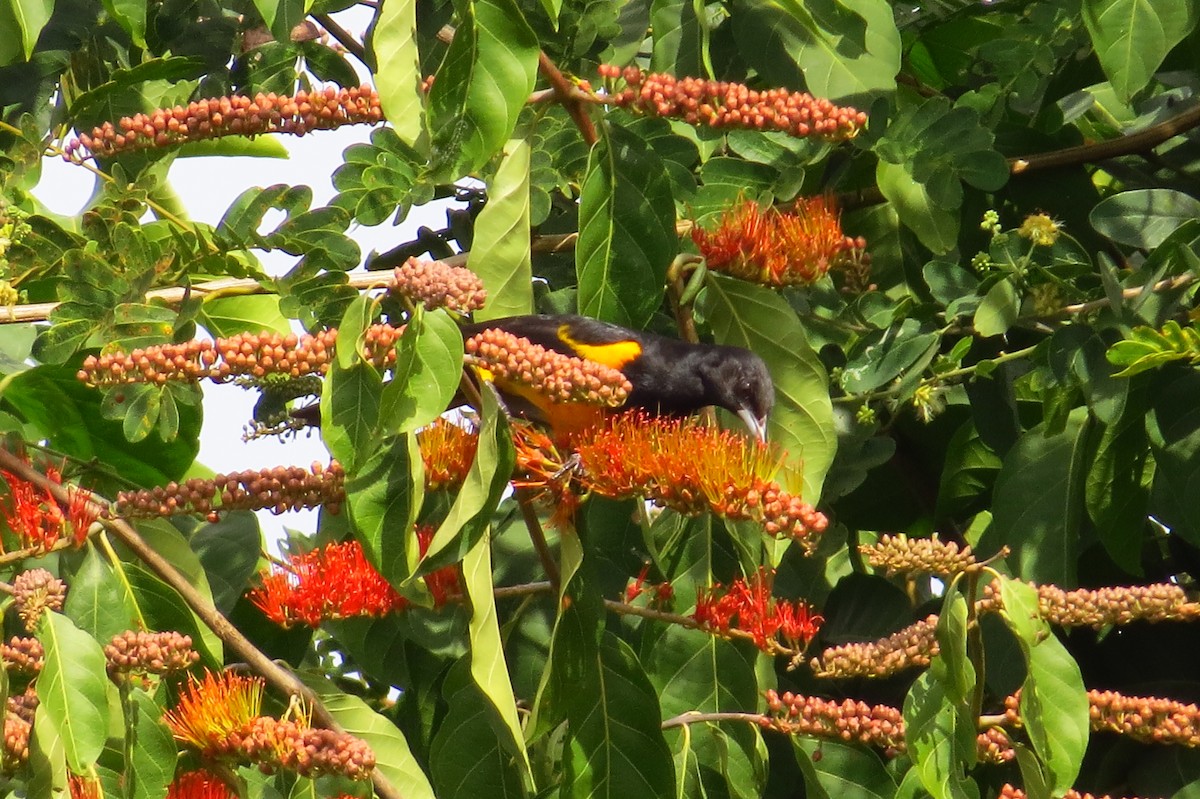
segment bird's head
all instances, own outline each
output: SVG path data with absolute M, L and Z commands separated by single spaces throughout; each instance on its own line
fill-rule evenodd
M 772 378 L 763 360 L 751 351 L 736 347 L 714 347 L 714 355 L 701 371 L 707 392 L 713 405 L 725 408 L 738 415 L 758 440 L 765 441 L 767 419 L 774 405 L 775 393 Z

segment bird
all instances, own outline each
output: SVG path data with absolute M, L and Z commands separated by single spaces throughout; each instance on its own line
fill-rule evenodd
M 703 343 L 692 343 L 646 331 L 639 331 L 583 316 L 568 314 L 530 314 L 460 324 L 465 340 L 487 329 L 500 329 L 558 353 L 596 362 L 621 371 L 633 387 L 621 409 L 640 409 L 654 416 L 687 416 L 709 406 L 723 407 L 738 416 L 757 440 L 767 440 L 767 420 L 775 401 L 774 383 L 765 362 L 756 354 L 742 347 Z M 544 398 L 511 385 L 496 385 L 504 398 L 516 397 L 509 407 L 519 413 L 547 423 L 557 432 L 568 432 L 595 418 L 596 409 L 549 403 Z

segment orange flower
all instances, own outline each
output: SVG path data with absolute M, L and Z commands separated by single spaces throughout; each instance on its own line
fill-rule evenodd
M 478 442 L 478 433 L 442 418 L 440 418 L 416 434 L 424 466 L 426 490 L 435 490 L 460 485 L 474 460 Z
M 196 770 L 177 775 L 168 788 L 167 799 L 236 799 L 236 794 L 219 778 L 206 770 Z
M 100 799 L 102 793 L 99 781 L 92 777 L 86 777 L 73 774 L 69 774 L 68 779 L 68 786 L 70 799 Z
M 424 581 L 433 598 L 435 608 L 443 606 L 449 599 L 460 597 L 462 592 L 457 565 L 450 565 L 438 569 L 424 576 Z M 419 551 L 422 556 L 426 554 L 437 529 L 431 525 L 419 525 L 415 531 L 419 545 Z
M 176 739 L 197 748 L 206 756 L 229 755 L 232 751 L 231 734 L 243 730 L 259 715 L 264 689 L 263 679 L 239 675 L 229 670 L 215 675 L 207 671 L 202 682 L 192 676 L 174 708 L 164 714 L 164 720 L 172 731 Z
M 757 520 L 771 536 L 788 535 L 810 547 L 812 534 L 823 532 L 827 523 L 826 518 L 798 496 L 788 493 L 773 479 L 781 467 L 781 457 L 766 445 L 734 433 L 703 425 L 693 419 L 673 419 L 633 412 L 612 416 L 607 424 L 578 435 L 572 440 L 582 467 L 581 484 L 600 495 L 619 498 L 639 495 L 684 513 L 713 512 L 725 518 Z
M 819 196 L 797 200 L 792 211 L 786 212 L 772 207 L 763 210 L 754 202 L 743 199 L 723 213 L 715 228 L 709 231 L 697 226 L 692 229 L 692 237 L 710 268 L 744 280 L 772 286 L 808 285 L 817 281 L 832 268 L 853 261 L 855 252 L 865 247 L 865 240 L 848 237 L 842 231 L 838 212 L 827 198 Z

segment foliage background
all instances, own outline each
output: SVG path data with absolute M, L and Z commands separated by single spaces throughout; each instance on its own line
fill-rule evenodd
M 1006 576 L 1070 590 L 1168 581 L 1190 589 L 1200 543 L 1194 307 L 1197 238 L 1195 5 L 1187 0 L 890 4 L 883 0 L 687 2 L 383 2 L 365 44 L 341 35 L 334 2 L 0 0 L 1 214 L 8 320 L 2 332 L 2 424 L 9 436 L 72 458 L 69 475 L 103 495 L 207 473 L 195 460 L 202 418 L 192 386 L 144 389 L 126 404 L 75 380 L 84 354 L 253 330 L 362 325 L 367 308 L 350 274 L 411 254 L 464 252 L 491 292 L 485 314 L 573 311 L 678 335 L 666 268 L 691 243 L 675 229 L 680 219 L 708 225 L 740 195 L 766 203 L 828 193 L 840 200 L 846 232 L 867 238 L 872 288 L 844 293 L 840 275 L 784 292 L 708 273 L 691 312 L 705 339 L 750 346 L 770 364 L 780 394 L 770 434 L 804 470 L 804 494 L 834 521 L 812 558 L 751 526 L 666 511 L 648 527 L 631 522 L 636 503 L 590 499 L 577 522 L 581 535 L 556 542 L 568 601 L 491 599 L 493 589 L 545 579 L 513 499 L 501 499 L 509 457 L 502 415 L 482 407 L 483 447 L 472 479 L 454 498 L 420 494 L 409 453 L 414 429 L 433 418 L 460 365 L 429 352 L 449 322 L 434 312 L 406 344 L 435 378 L 392 415 L 367 412 L 387 394 L 378 370 L 340 351 L 323 393 L 326 444 L 348 469 L 348 514 L 328 515 L 292 540 L 298 549 L 354 535 L 389 580 L 407 591 L 421 572 L 461 560 L 469 604 L 280 633 L 243 598 L 261 559 L 254 521 L 233 513 L 218 523 L 139 521 L 136 532 L 262 652 L 313 678 L 331 713 L 388 757 L 383 775 L 407 796 L 672 794 L 694 796 L 993 795 L 1007 782 L 1039 796 L 1079 790 L 1148 796 L 1188 795 L 1200 771 L 1186 735 L 1165 746 L 1085 729 L 1082 687 L 1194 701 L 1195 626 L 1179 620 L 1047 632 L 1018 580 L 1006 582 L 1003 617 L 965 615 L 978 581 L 895 577 L 864 565 L 857 547 L 888 531 L 969 543 Z M 330 205 L 313 208 L 304 188 L 248 188 L 219 226 L 189 223 L 169 185 L 170 163 L 191 153 L 281 155 L 272 137 L 219 139 L 83 162 L 101 175 L 86 211 L 72 218 L 46 212 L 33 197 L 43 158 L 101 123 L 199 98 L 355 83 L 354 57 L 369 65 L 389 124 L 344 154 Z M 874 640 L 939 611 L 941 652 L 927 672 L 910 668 L 883 679 L 819 679 L 740 642 L 604 608 L 647 561 L 674 586 L 680 613 L 701 586 L 776 567 L 775 594 L 812 601 L 826 621 L 811 649 Z M 601 85 L 596 65 L 637 63 L 653 71 L 804 91 L 870 112 L 865 130 L 844 144 L 746 129 L 713 129 L 581 101 L 559 81 L 565 73 Z M 12 573 L 42 564 L 67 579 L 73 595 L 61 618 L 94 643 L 134 623 L 194 633 L 210 667 L 249 659 L 128 550 L 104 551 L 93 541 L 83 550 L 5 561 Z M 66 763 L 116 775 L 139 750 L 136 715 L 118 711 L 103 738 L 78 732 L 78 718 L 109 700 L 95 660 L 60 650 L 80 688 L 42 716 L 38 757 L 11 774 L 11 788 L 42 796 L 64 789 Z M 905 707 L 907 753 L 765 731 L 739 720 L 664 724 L 689 711 L 762 713 L 766 689 Z M 351 226 L 402 218 L 471 175 L 487 192 L 465 193 L 441 236 L 424 235 L 380 259 L 365 259 Z M 1025 715 L 1018 763 L 980 765 L 962 736 L 1019 686 L 1053 710 Z M 241 769 L 247 792 L 329 794 L 366 788 L 280 776 L 267 781 Z M 456 507 L 423 562 L 393 533 L 417 517 L 439 523 Z M 260 289 L 190 293 L 183 302 L 146 300 L 146 292 L 228 278 L 258 283 Z M 278 281 L 260 273 L 256 251 L 287 252 L 295 265 Z M 1023 221 L 1040 212 L 1055 221 L 1042 245 Z M 109 789 L 163 795 L 170 768 L 157 780 Z M 91 758 L 61 754 L 53 743 L 79 736 Z M 579 232 L 573 247 L 547 251 L 550 237 Z M 313 37 L 320 23 L 345 50 Z M 287 219 L 259 229 L 270 207 Z

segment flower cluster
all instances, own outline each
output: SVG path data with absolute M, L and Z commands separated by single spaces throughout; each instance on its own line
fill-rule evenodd
M 877 569 L 884 569 L 889 575 L 897 573 L 925 573 L 945 576 L 968 571 L 979 567 L 969 545 L 961 548 L 954 542 L 943 542 L 936 537 L 911 539 L 904 534 L 894 535 L 883 535 L 874 545 L 861 545 L 859 549 L 868 564 Z
M 886 677 L 910 667 L 926 667 L 939 650 L 935 634 L 938 618 L 937 614 L 930 616 L 876 642 L 842 644 L 827 648 L 809 663 L 815 676 L 829 678 L 865 677 L 878 678 Z
M 769 715 L 763 717 L 761 725 L 787 734 L 808 735 L 862 744 L 896 752 L 904 749 L 904 723 L 900 710 L 886 705 L 871 706 L 863 702 L 847 699 L 840 702 L 786 692 L 781 695 L 769 689 L 765 694 Z
M 327 369 L 339 334 L 335 328 L 313 334 L 241 333 L 230 337 L 140 348 L 127 353 L 115 352 L 86 357 L 77 375 L 78 379 L 93 387 L 137 383 L 165 384 L 170 381 L 194 381 L 205 378 L 222 381 L 241 376 L 262 378 L 269 374 L 281 374 L 296 378 L 311 374 L 323 374 Z M 376 323 L 365 331 L 362 343 L 363 354 L 377 367 L 383 368 L 394 360 L 393 346 L 404 329 Z
M 89 491 L 77 486 L 67 486 L 70 500 L 65 513 L 48 488 L 39 487 L 8 471 L 0 470 L 0 475 L 7 484 L 8 494 L 0 499 L 0 509 L 9 527 L 18 537 L 22 545 L 48 551 L 56 545 L 64 532 L 71 530 L 75 546 L 81 546 L 97 516 L 97 508 Z M 53 467 L 45 467 L 44 474 L 50 482 L 61 485 L 63 481 L 61 473 Z
M 759 649 L 769 653 L 798 655 L 817 633 L 824 618 L 814 612 L 804 601 L 790 601 L 773 597 L 771 593 L 771 575 L 760 569 L 749 581 L 738 577 L 727 588 L 718 584 L 698 592 L 696 607 L 691 617 L 706 630 L 725 635 L 746 634 Z
M 194 101 L 188 104 L 122 118 L 115 124 L 107 122 L 93 129 L 90 134 L 83 133 L 67 145 L 64 158 L 79 162 L 90 156 L 110 157 L 123 152 L 149 148 L 164 148 L 188 142 L 231 135 L 250 136 L 266 133 L 288 133 L 301 136 L 311 130 L 330 129 L 349 124 L 374 124 L 383 120 L 378 94 L 372 87 L 336 88 L 331 86 L 314 92 L 299 91 L 293 96 L 260 93 L 253 97 L 233 96 Z
M 431 424 L 416 433 L 424 467 L 424 484 L 427 491 L 454 487 L 462 483 L 474 460 L 478 444 L 478 432 L 440 417 Z
M 192 679 L 173 709 L 164 714 L 164 719 L 177 740 L 196 748 L 204 758 L 251 762 L 267 772 L 282 768 L 310 777 L 336 773 L 356 780 L 366 778 L 375 765 L 375 757 L 366 743 L 350 735 L 311 727 L 306 720 L 280 719 L 260 715 L 263 690 L 263 680 L 226 672 L 216 675 L 208 672 L 203 680 Z
M 1143 586 L 1109 586 L 1094 590 L 1082 589 L 1067 591 L 1053 585 L 1037 586 L 1040 616 L 1050 623 L 1064 627 L 1088 626 L 1096 629 L 1110 625 L 1125 625 L 1139 620 L 1158 622 L 1171 620 L 1188 621 L 1200 618 L 1200 603 L 1190 602 L 1183 588 L 1170 582 Z M 999 605 L 999 592 L 990 583 L 985 589 L 985 595 L 980 606 L 990 609 Z
M 9 695 L 6 701 L 6 711 L 29 723 L 33 722 L 34 714 L 40 703 L 34 685 L 30 683 L 22 693 Z
M 0 661 L 5 669 L 11 672 L 30 675 L 37 674 L 41 670 L 44 660 L 44 649 L 41 643 L 35 638 L 26 638 L 14 636 L 6 643 L 0 643 Z
M 251 590 L 249 597 L 272 622 L 287 627 L 301 623 L 315 628 L 324 620 L 370 616 L 378 617 L 405 610 L 409 604 L 368 561 L 360 543 L 352 542 L 328 545 L 310 552 L 291 556 L 284 562 L 261 575 L 261 585 Z M 462 593 L 457 566 L 450 565 L 425 575 L 424 581 L 437 608 Z M 420 553 L 426 554 L 436 530 L 429 526 L 419 526 L 415 531 Z
M 905 726 L 900 709 L 885 705 L 870 706 L 864 702 L 848 699 L 837 701 L 768 690 L 765 695 L 769 713 L 760 719 L 760 726 L 787 734 L 812 736 L 882 748 L 890 757 L 905 752 Z M 980 760 L 996 764 L 1010 761 L 1016 756 L 1007 734 L 1000 728 L 990 727 L 976 737 Z
M 13 597 L 18 613 L 27 631 L 32 632 L 36 629 L 38 622 L 46 610 L 60 611 L 64 604 L 67 588 L 65 583 L 45 569 L 38 568 L 23 571 L 13 579 Z
M 267 509 L 276 514 L 303 508 L 323 507 L 331 513 L 337 513 L 344 498 L 344 472 L 338 461 L 331 461 L 328 468 L 314 462 L 309 470 L 296 466 L 280 466 L 259 470 L 249 470 L 217 475 L 211 479 L 193 478 L 181 483 L 172 482 L 164 486 L 118 493 L 116 508 L 118 514 L 127 517 L 164 517 L 176 514 L 191 513 L 205 514 L 212 522 L 219 518 L 219 513 L 234 510 L 250 510 Z
M 701 424 L 697 420 L 653 417 L 637 412 L 613 415 L 608 421 L 577 436 L 571 441 L 583 470 L 578 479 L 587 489 L 608 497 L 643 496 L 665 506 L 690 514 L 710 510 L 720 516 L 736 520 L 747 519 L 761 523 L 771 536 L 789 536 L 808 547 L 815 546 L 815 535 L 824 531 L 828 520 L 800 497 L 785 491 L 772 476 L 779 472 L 781 459 L 771 449 L 736 433 Z
M 608 98 L 613 104 L 656 116 L 680 119 L 689 124 L 722 128 L 732 127 L 780 131 L 799 137 L 816 136 L 833 142 L 853 138 L 867 122 L 867 115 L 850 107 L 839 107 L 828 100 L 815 98 L 809 94 L 782 89 L 754 90 L 742 84 L 686 77 L 680 78 L 661 73 L 648 74 L 633 66 L 623 68 L 612 65 L 601 65 L 598 70 L 601 76 L 610 80 L 624 78 L 627 87 Z
M 742 199 L 722 213 L 711 230 L 695 225 L 691 235 L 708 267 L 741 279 L 770 286 L 810 285 L 823 277 L 830 269 L 865 260 L 865 239 L 846 236 L 842 231 L 839 215 L 829 199 L 818 197 L 796 200 L 792 210 L 786 211 L 771 207 L 763 209 L 753 201 Z
M 4 727 L 3 755 L 0 759 L 0 766 L 5 771 L 13 771 L 23 763 L 27 762 L 29 755 L 29 742 L 32 722 L 24 719 L 10 711 L 5 714 Z
M 72 799 L 102 799 L 103 791 L 98 778 L 68 774 L 68 796 Z
M 136 672 L 160 675 L 187 669 L 199 660 L 199 654 L 193 649 L 191 636 L 172 631 L 161 632 L 127 631 L 114 636 L 104 650 L 109 676 L 115 676 Z
M 237 799 L 237 795 L 219 777 L 203 769 L 190 771 L 177 775 L 168 787 L 167 799 Z
M 439 260 L 431 261 L 409 257 L 405 263 L 395 269 L 390 290 L 421 304 L 428 310 L 443 307 L 462 313 L 469 313 L 483 307 L 487 295 L 481 279 L 472 271 L 464 267 L 451 266 Z
M 497 328 L 489 328 L 467 339 L 465 343 L 467 362 L 485 371 L 495 380 L 515 383 L 532 390 L 556 403 L 584 403 L 600 406 L 615 407 L 623 404 L 633 387 L 620 371 L 593 361 L 567 356 L 533 343 L 527 339 Z
M 1088 693 L 1091 730 L 1099 732 L 1104 731 L 1117 733 L 1141 742 L 1180 745 L 1191 748 L 1200 747 L 1200 709 L 1194 704 L 1156 697 L 1125 696 L 1116 692 L 1091 690 Z

